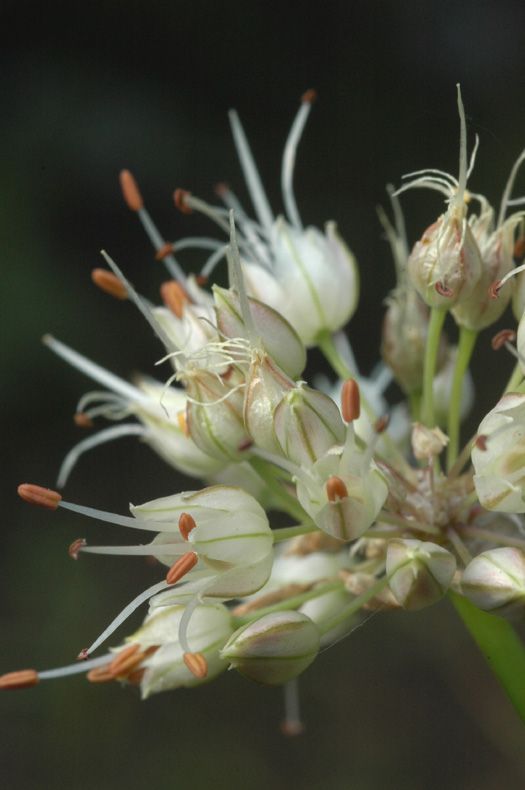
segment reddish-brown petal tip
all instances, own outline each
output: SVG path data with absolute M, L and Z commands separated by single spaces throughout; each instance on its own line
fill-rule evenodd
M 326 492 L 329 501 L 333 502 L 348 497 L 348 492 L 346 486 L 342 479 L 336 476 L 331 476 L 326 483 Z
M 187 199 L 191 196 L 191 192 L 180 188 L 177 188 L 174 192 L 173 197 L 176 208 L 180 211 L 185 214 L 192 214 L 192 209 L 187 203 Z
M 143 208 L 143 199 L 135 179 L 129 170 L 125 169 L 120 172 L 120 183 L 124 199 L 129 208 L 133 211 L 138 212 Z
M 78 412 L 73 415 L 73 419 L 76 425 L 81 428 L 88 429 L 92 428 L 94 424 L 92 419 L 86 414 L 82 412 Z
M 8 690 L 12 690 L 32 687 L 39 682 L 39 676 L 35 669 L 27 669 L 8 673 L 0 676 L 0 689 Z
M 185 512 L 180 515 L 178 523 L 179 530 L 183 539 L 187 541 L 190 533 L 196 526 L 196 523 L 193 517 L 188 513 Z
M 477 448 L 478 449 L 482 451 L 486 451 L 487 447 L 487 438 L 489 438 L 485 435 L 477 435 L 474 440 L 474 444 Z
M 316 101 L 317 97 L 317 91 L 314 89 L 309 89 L 305 91 L 301 97 L 301 102 L 304 103 L 312 104 Z
M 183 315 L 185 305 L 189 300 L 185 291 L 181 285 L 175 280 L 170 280 L 162 284 L 160 290 L 161 297 L 164 303 L 174 314 L 177 318 L 181 319 Z
M 511 329 L 502 329 L 492 337 L 491 344 L 493 350 L 499 350 L 509 342 L 514 342 L 517 336 L 515 331 Z
M 19 485 L 17 490 L 18 494 L 22 499 L 30 504 L 36 505 L 53 510 L 57 509 L 62 498 L 58 492 L 36 485 L 27 483 Z
M 119 300 L 126 300 L 128 297 L 128 292 L 126 287 L 122 281 L 112 272 L 102 268 L 96 268 L 92 270 L 91 275 L 92 282 L 101 290 L 107 294 Z
M 374 429 L 377 434 L 381 434 L 387 429 L 390 422 L 390 415 L 387 414 L 380 417 L 376 420 L 374 425 Z
M 197 285 L 201 286 L 201 287 L 207 284 L 209 279 L 207 275 L 202 274 L 198 274 L 195 278 Z
M 78 560 L 78 556 L 82 548 L 83 548 L 87 545 L 87 541 L 83 538 L 78 538 L 69 545 L 68 552 L 69 556 L 74 560 Z
M 170 568 L 166 576 L 166 582 L 170 585 L 176 584 L 182 578 L 198 563 L 198 555 L 194 552 L 188 552 L 177 559 L 175 563 Z
M 360 394 L 359 387 L 356 381 L 352 379 L 347 379 L 343 385 L 341 395 L 341 410 L 343 418 L 347 423 L 359 418 L 360 414 Z
M 184 653 L 183 658 L 185 664 L 192 674 L 199 679 L 205 679 L 208 673 L 208 665 L 204 656 L 200 653 Z

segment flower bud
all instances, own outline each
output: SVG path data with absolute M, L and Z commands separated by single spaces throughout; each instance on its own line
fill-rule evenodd
M 316 390 L 311 389 L 301 382 L 284 396 L 274 412 L 274 430 L 283 452 L 290 460 L 299 465 L 311 465 L 332 447 L 344 443 L 345 429 L 339 409 L 330 397 Z
M 389 578 L 389 585 L 396 599 L 405 609 L 416 610 L 430 605 L 441 599 L 450 586 L 456 569 L 456 561 L 453 555 L 444 548 L 433 543 L 410 539 L 391 539 L 388 545 L 386 561 L 386 571 Z
M 306 364 L 306 351 L 302 342 L 297 333 L 283 315 L 268 305 L 250 297 L 248 301 L 255 329 L 260 337 L 263 349 L 272 357 L 280 368 L 292 378 L 298 377 L 302 372 Z M 218 329 L 226 338 L 248 338 L 248 330 L 242 316 L 238 295 L 234 290 L 221 288 L 215 285 L 213 289 L 215 300 L 215 309 Z
M 299 611 L 307 617 L 322 630 L 324 624 L 339 616 L 352 602 L 352 596 L 345 590 L 331 590 L 308 601 L 300 607 Z M 357 616 L 355 612 L 321 636 L 320 646 L 324 647 L 334 643 L 347 634 L 357 625 Z
M 270 245 L 274 259 L 273 270 L 275 278 L 281 285 L 280 297 L 277 303 L 270 302 L 272 294 L 269 294 L 268 301 L 275 308 L 286 315 L 306 346 L 315 345 L 316 337 L 323 331 L 335 332 L 340 329 L 350 320 L 357 306 L 359 291 L 359 277 L 355 258 L 338 233 L 335 222 L 327 222 L 324 235 L 317 228 L 298 229 L 279 217 L 272 227 Z
M 267 685 L 280 685 L 298 676 L 311 664 L 316 657 L 320 646 L 320 637 L 319 630 L 309 618 L 295 610 L 267 614 L 259 619 L 242 627 L 233 634 L 220 653 L 221 658 L 228 660 L 231 666 L 248 678 Z
M 507 547 L 501 547 L 486 551 L 474 558 L 469 564 L 463 573 L 461 583 L 461 589 L 465 596 L 479 608 L 499 614 L 509 614 L 514 610 L 522 608 L 525 603 L 525 555 L 523 551 L 517 548 Z
M 139 630 L 125 641 L 132 643 L 139 643 L 141 650 L 158 648 L 142 662 L 141 666 L 145 671 L 140 682 L 142 697 L 146 698 L 153 694 L 180 687 L 196 686 L 205 681 L 193 675 L 183 660 L 184 652 L 179 642 L 179 626 L 186 607 L 179 605 L 154 609 L 147 617 Z M 208 669 L 206 679 L 211 680 L 227 668 L 227 661 L 219 656 L 219 651 L 230 636 L 233 630 L 231 615 L 227 608 L 220 604 L 204 604 L 196 607 L 192 615 L 187 634 L 193 649 L 205 657 Z
M 451 213 L 443 215 L 425 231 L 420 241 L 416 242 L 408 260 L 408 274 L 413 285 L 428 306 L 448 308 L 469 298 L 481 276 L 482 264 L 479 249 L 469 226 Z
M 358 446 L 351 428 L 348 428 L 345 446 L 335 446 L 309 468 L 303 468 L 296 476 L 298 500 L 320 529 L 341 540 L 347 541 L 354 540 L 362 535 L 374 522 L 386 499 L 388 492 L 388 486 L 382 473 L 371 459 L 369 454 Z
M 420 423 L 414 423 L 411 438 L 413 452 L 416 459 L 421 460 L 431 460 L 439 456 L 448 443 L 449 439 L 438 427 L 431 429 Z
M 257 446 L 276 454 L 281 455 L 281 447 L 276 436 L 274 426 L 274 413 L 283 396 L 294 387 L 294 382 L 286 376 L 283 372 L 267 354 L 263 354 L 252 361 L 247 378 L 244 405 L 244 419 L 246 428 L 250 436 Z
M 475 473 L 473 480 L 480 503 L 485 509 L 503 512 L 525 513 L 525 395 L 514 393 L 507 393 L 485 417 L 479 426 L 477 434 L 481 441 L 475 442 L 471 455 Z
M 422 390 L 424 357 L 428 330 L 428 308 L 414 289 L 407 285 L 395 289 L 387 299 L 387 310 L 383 321 L 381 354 L 384 361 L 391 369 L 398 383 L 407 394 Z M 444 359 L 446 340 L 442 334 L 437 364 L 439 369 Z
M 188 401 L 186 414 L 189 434 L 197 446 L 207 455 L 224 460 L 239 460 L 244 449 L 252 443 L 245 427 L 243 414 L 244 398 L 242 387 L 238 384 L 239 374 L 231 369 L 220 378 L 214 371 L 200 369 L 190 372 L 187 376 Z

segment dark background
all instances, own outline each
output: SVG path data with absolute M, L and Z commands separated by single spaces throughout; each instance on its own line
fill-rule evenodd
M 158 578 L 158 571 L 137 559 L 85 558 L 74 564 L 67 555 L 66 546 L 80 534 L 101 542 L 108 528 L 65 514 L 32 510 L 15 497 L 16 484 L 26 480 L 52 486 L 62 456 L 81 436 L 70 420 L 79 396 L 92 385 L 39 345 L 46 330 L 122 375 L 151 370 L 162 350 L 130 304 L 119 305 L 92 287 L 88 274 L 105 246 L 144 294 L 154 299 L 163 275 L 139 226 L 121 201 L 116 175 L 123 166 L 135 171 L 149 208 L 168 239 L 212 230 L 205 221 L 175 213 L 171 200 L 172 188 L 181 185 L 210 200 L 214 183 L 224 179 L 245 196 L 225 114 L 232 105 L 240 112 L 275 209 L 280 210 L 279 169 L 283 144 L 302 91 L 314 86 L 320 94 L 300 148 L 295 184 L 303 220 L 318 225 L 334 217 L 360 261 L 364 296 L 348 331 L 365 372 L 377 361 L 383 298 L 393 283 L 392 265 L 373 208 L 384 199 L 384 184 L 425 165 L 457 172 L 458 136 L 455 84 L 461 82 L 470 131 L 481 135 L 481 147 L 471 187 L 498 201 L 510 166 L 525 144 L 525 6 L 520 2 L 349 1 L 306 4 L 295 2 L 112 2 L 27 4 L 4 1 L 0 7 L 2 38 L 0 95 L 2 286 L 2 484 L 0 672 L 27 666 L 44 668 L 68 663 L 131 597 Z M 522 732 L 514 714 L 446 603 L 421 613 L 377 616 L 316 662 L 302 679 L 305 736 L 284 741 L 277 730 L 282 711 L 280 692 L 257 687 L 232 674 L 194 691 L 181 690 L 140 703 L 136 693 L 112 685 L 93 687 L 78 677 L 1 697 L 0 775 L 6 788 L 282 788 L 380 790 L 522 788 L 525 780 Z M 129 500 L 137 503 L 187 487 L 146 448 L 128 438 L 84 457 L 65 490 L 71 500 L 125 513 Z M 477 351 L 477 420 L 491 406 L 511 364 L 490 351 L 486 339 Z M 439 197 L 420 191 L 404 199 L 412 239 L 441 212 Z

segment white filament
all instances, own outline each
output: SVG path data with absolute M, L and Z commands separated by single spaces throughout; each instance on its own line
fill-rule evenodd
M 136 424 L 124 424 L 126 425 L 113 426 L 97 433 L 79 442 L 68 452 L 61 465 L 58 476 L 57 483 L 57 487 L 61 488 L 65 485 L 70 474 L 81 456 L 86 452 L 102 444 L 124 436 L 139 435 L 143 435 L 147 432 L 143 426 Z
M 301 232 L 303 229 L 296 203 L 293 187 L 293 177 L 297 148 L 300 140 L 311 109 L 311 102 L 307 101 L 303 101 L 297 113 L 291 128 L 285 145 L 282 162 L 281 173 L 281 186 L 284 204 L 287 216 L 291 224 Z

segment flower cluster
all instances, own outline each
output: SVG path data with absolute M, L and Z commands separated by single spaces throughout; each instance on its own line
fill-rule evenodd
M 151 542 L 120 546 L 94 546 L 81 539 L 69 547 L 72 558 L 87 553 L 152 556 L 168 569 L 156 585 L 140 593 L 80 655 L 82 661 L 61 670 L 13 672 L 0 677 L 0 688 L 24 687 L 52 677 L 83 672 L 94 682 L 117 680 L 140 686 L 143 696 L 204 682 L 230 667 L 263 684 L 289 684 L 309 666 L 322 647 L 337 642 L 356 627 L 363 612 L 394 608 L 422 609 L 451 592 L 486 610 L 511 615 L 525 606 L 525 538 L 520 514 L 525 512 L 525 287 L 518 264 L 524 245 L 525 212 L 512 208 L 525 201 L 511 197 L 524 152 L 511 170 L 497 217 L 488 199 L 467 189 L 479 141 L 468 159 L 465 115 L 459 89 L 460 149 L 458 178 L 435 168 L 410 173 L 399 189 L 388 188 L 394 219 L 381 209 L 380 218 L 393 253 L 398 283 L 386 302 L 380 365 L 368 379 L 359 372 L 348 337 L 342 332 L 359 303 L 359 280 L 356 261 L 330 221 L 324 232 L 303 226 L 294 196 L 293 173 L 297 147 L 314 99 L 312 90 L 305 94 L 285 145 L 281 176 L 285 216 L 274 216 L 238 115 L 230 113 L 233 136 L 255 213 L 253 218 L 226 185 L 217 189 L 223 205 L 211 205 L 182 189 L 174 191 L 175 206 L 184 213 L 203 212 L 225 233 L 224 238 L 187 238 L 167 244 L 151 218 L 132 174 L 123 170 L 121 184 L 126 204 L 136 213 L 170 277 L 159 288 L 163 306 L 155 306 L 138 294 L 114 261 L 104 252 L 105 267 L 93 271 L 93 282 L 115 298 L 132 300 L 165 347 L 162 361 L 172 366 L 163 383 L 144 376 L 129 384 L 49 335 L 43 340 L 51 350 L 105 388 L 82 396 L 74 419 L 88 430 L 99 417 L 116 423 L 81 441 L 64 459 L 57 485 L 61 489 L 84 452 L 119 436 L 138 435 L 167 463 L 205 486 L 132 507 L 128 517 L 65 502 L 57 491 L 25 483 L 18 490 L 24 500 L 155 534 Z M 508 347 L 517 358 L 516 369 L 499 402 L 482 421 L 476 436 L 460 448 L 460 423 L 473 401 L 468 367 L 478 334 L 502 316 L 512 296 L 518 331 L 506 330 L 493 338 L 493 348 Z M 445 210 L 409 249 L 399 195 L 414 188 L 430 188 L 445 197 Z M 102 656 L 93 655 L 139 605 L 149 601 L 149 612 L 139 630 Z M 312 385 L 302 379 L 309 347 L 323 351 L 339 380 Z M 186 273 L 178 255 L 189 246 L 202 250 L 203 264 L 199 275 Z M 209 286 L 214 269 L 224 259 L 228 267 L 228 287 Z M 407 400 L 389 406 L 384 392 L 394 379 Z M 450 344 L 444 331 L 446 317 L 459 336 L 457 345 Z M 289 527 L 271 527 L 275 511 L 290 519 Z M 287 731 L 299 729 L 298 715 L 289 713 Z

